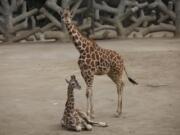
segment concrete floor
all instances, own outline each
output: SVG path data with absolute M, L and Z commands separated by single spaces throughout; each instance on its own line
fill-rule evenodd
M 0 45 L 0 135 L 59 135 L 82 134 L 109 135 L 180 135 L 180 39 L 175 39 L 171 40 L 165 39 L 145 39 L 143 40 L 121 40 L 117 41 L 111 40 L 97 42 L 100 46 L 113 49 L 120 53 L 124 57 L 126 66 L 130 76 L 138 81 L 140 85 L 134 86 L 128 82 L 126 77 L 124 77 L 125 85 L 123 96 L 123 115 L 119 118 L 114 118 L 113 115 L 115 113 L 117 102 L 116 88 L 112 81 L 106 76 L 96 76 L 94 84 L 94 95 L 96 120 L 106 121 L 110 126 L 106 128 L 94 127 L 93 131 L 80 133 L 70 132 L 63 129 L 59 125 L 63 112 L 66 99 L 66 95 L 67 85 L 64 78 L 70 78 L 70 75 L 75 74 L 82 85 L 83 90 L 75 92 L 76 104 L 77 108 L 85 110 L 86 106 L 85 89 L 85 84 L 82 78 L 77 64 L 78 54 L 72 43 L 48 43 Z

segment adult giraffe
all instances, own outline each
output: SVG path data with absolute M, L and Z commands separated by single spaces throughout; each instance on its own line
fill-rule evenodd
M 85 81 L 87 88 L 86 87 L 87 107 L 87 114 L 92 118 L 94 117 L 93 100 L 93 91 L 92 87 L 93 85 L 94 75 L 103 75 L 107 74 L 116 85 L 117 87 L 118 101 L 116 117 L 120 115 L 122 111 L 122 93 L 124 84 L 122 80 L 123 70 L 124 70 L 128 78 L 128 80 L 134 84 L 138 84 L 138 83 L 129 77 L 126 71 L 122 57 L 116 52 L 112 50 L 102 48 L 99 46 L 92 40 L 82 35 L 81 33 L 73 23 L 72 24 L 71 14 L 70 10 L 66 9 L 64 9 L 61 16 L 63 21 L 76 48 L 79 52 L 80 54 L 78 62 L 79 67 L 81 71 L 81 74 Z

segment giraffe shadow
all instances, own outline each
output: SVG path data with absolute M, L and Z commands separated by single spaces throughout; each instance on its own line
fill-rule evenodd
M 50 131 L 56 132 L 60 132 L 58 131 L 63 132 L 61 131 L 66 132 L 74 132 L 74 130 L 67 130 L 63 128 L 62 128 L 60 124 L 52 124 L 54 125 L 50 125 L 49 130 L 50 128 Z
M 58 131 L 63 130 L 63 129 L 59 123 L 51 125 L 50 124 L 49 129 L 52 131 Z

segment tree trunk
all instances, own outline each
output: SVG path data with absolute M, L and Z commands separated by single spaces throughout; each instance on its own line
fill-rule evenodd
M 175 3 L 176 7 L 175 6 L 176 9 L 176 37 L 180 37 L 180 0 L 176 0 L 176 5 Z
M 0 0 L 0 42 L 6 42 L 4 41 L 14 42 L 19 41 L 23 38 L 27 40 L 29 35 L 33 35 L 30 37 L 36 37 L 37 41 L 41 39 L 37 36 L 40 32 L 40 35 L 48 39 L 50 38 L 58 40 L 65 39 L 69 39 L 68 33 L 63 22 L 62 21 L 61 17 L 64 8 L 68 8 L 71 10 L 73 23 L 79 28 L 82 33 L 93 38 L 100 39 L 112 38 L 125 37 L 146 37 L 150 35 L 156 34 L 161 31 L 171 33 L 176 36 L 180 38 L 180 0 L 43 0 L 39 1 L 31 0 Z M 43 5 L 37 7 L 36 4 L 39 5 L 39 3 L 43 3 Z M 28 33 L 27 32 L 30 28 L 33 30 Z M 35 29 L 39 26 L 40 30 Z
M 10 0 L 12 1 L 5 0 L 1 0 L 0 11 L 0 31 L 3 35 L 5 39 L 3 40 L 7 41 L 11 41 L 11 39 L 15 37 L 16 33 L 20 31 L 20 30 L 27 29 L 28 27 L 28 17 L 33 15 L 39 11 L 36 9 L 30 10 L 32 11 L 27 11 L 27 5 L 26 1 L 22 0 Z M 19 10 L 21 10 L 21 13 L 16 12 Z

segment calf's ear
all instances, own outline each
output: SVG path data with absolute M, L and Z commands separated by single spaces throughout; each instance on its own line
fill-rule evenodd
M 70 83 L 66 78 L 65 81 L 69 84 Z

